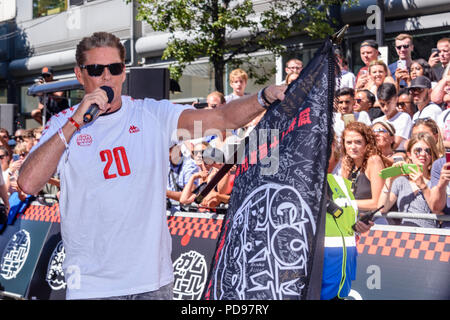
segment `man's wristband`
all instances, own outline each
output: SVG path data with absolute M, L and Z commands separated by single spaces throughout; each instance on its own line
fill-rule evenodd
M 257 95 L 258 102 L 261 106 L 267 110 L 268 110 L 269 106 L 270 108 L 271 103 L 270 103 L 265 95 L 265 92 L 264 92 L 266 88 L 264 88 L 260 90 Z
M 68 120 L 71 124 L 75 126 L 78 131 L 80 130 L 80 125 L 71 117 L 69 117 Z
M 59 128 L 57 132 L 61 140 L 64 144 L 66 149 L 70 148 L 69 147 L 69 146 L 63 132 L 61 128 Z

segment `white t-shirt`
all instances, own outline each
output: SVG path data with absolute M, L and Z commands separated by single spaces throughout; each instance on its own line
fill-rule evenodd
M 442 112 L 442 110 L 438 105 L 434 103 L 430 103 L 421 111 L 417 111 L 413 116 L 413 122 L 414 122 L 418 119 L 429 118 L 434 119 L 432 120 L 437 121 L 438 117 Z
M 338 112 L 334 112 L 334 120 L 333 127 L 335 134 L 338 140 L 345 128 L 345 124 L 342 118 L 342 114 Z M 369 126 L 371 125 L 370 117 L 366 111 L 363 111 L 359 112 L 353 112 L 356 121 L 361 122 Z
M 444 132 L 445 128 L 445 122 L 449 121 L 450 119 L 450 109 L 446 109 L 439 115 L 437 121 L 436 121 L 442 133 Z
M 166 218 L 166 195 L 170 144 L 175 142 L 172 135 L 176 129 L 181 111 L 193 107 L 173 104 L 167 100 L 157 101 L 152 99 L 136 100 L 122 95 L 122 107 L 114 113 L 98 118 L 75 133 L 69 142 L 69 149 L 64 152 L 58 165 L 61 181 L 60 212 L 62 237 L 66 253 L 63 268 L 67 284 L 67 299 L 81 299 L 127 295 L 156 290 L 174 281 L 171 257 L 171 239 Z M 76 110 L 78 105 L 52 117 L 42 135 L 39 145 L 50 139 Z
M 243 97 L 244 96 L 249 95 L 251 94 L 249 93 L 244 93 L 244 95 L 242 96 L 235 95 L 236 94 L 232 93 L 228 95 L 227 95 L 224 97 L 226 102 L 227 103 L 233 100 L 235 100 Z
M 355 75 L 351 72 L 344 70 L 342 70 L 341 73 L 340 77 L 336 77 L 336 86 L 339 84 L 339 87 L 336 87 L 336 89 L 340 89 L 345 87 L 354 88 L 356 79 Z M 340 79 L 340 83 L 339 81 Z
M 412 126 L 412 123 L 410 115 L 404 112 L 398 112 L 398 113 L 391 118 L 392 119 L 387 119 L 386 115 L 377 118 L 373 120 L 372 124 L 381 121 L 385 121 L 389 123 L 394 127 L 396 132 L 394 136 L 399 136 L 405 139 L 409 139 Z M 396 150 L 404 151 L 405 149 L 404 145 L 405 141 L 404 139 L 397 148 Z

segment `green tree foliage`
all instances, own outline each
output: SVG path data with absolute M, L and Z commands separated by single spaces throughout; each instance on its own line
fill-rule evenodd
M 334 32 L 327 15 L 327 10 L 330 6 L 343 2 L 336 0 L 274 0 L 264 3 L 265 9 L 261 12 L 256 13 L 253 1 L 249 0 L 164 0 L 135 0 L 138 6 L 137 19 L 145 21 L 156 31 L 169 32 L 171 36 L 162 57 L 163 59 L 175 61 L 170 67 L 171 77 L 179 80 L 185 67 L 190 63 L 201 57 L 208 57 L 214 69 L 216 90 L 223 92 L 223 77 L 226 64 L 235 67 L 246 63 L 246 70 L 251 78 L 255 79 L 255 83 L 264 83 L 276 70 L 271 70 L 258 73 L 258 63 L 249 59 L 249 54 L 261 50 L 266 50 L 278 55 L 282 54 L 285 50 L 282 41 L 296 34 L 306 33 L 313 38 L 324 38 Z M 239 34 L 237 41 L 233 34 Z

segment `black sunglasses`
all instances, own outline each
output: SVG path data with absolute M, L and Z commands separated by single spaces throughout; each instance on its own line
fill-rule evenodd
M 123 72 L 124 64 L 122 63 L 113 63 L 106 65 L 98 64 L 84 65 L 80 65 L 81 70 L 82 69 L 86 69 L 88 73 L 89 76 L 93 77 L 97 77 L 102 75 L 105 68 L 107 67 L 111 75 L 115 76 L 119 75 Z
M 409 48 L 409 45 L 400 45 L 395 47 L 399 50 L 402 49 L 400 48 L 407 49 Z
M 417 158 L 422 152 L 423 151 L 424 151 L 430 156 L 432 155 L 431 148 L 424 148 L 418 147 L 413 150 L 413 151 Z
M 410 94 L 413 93 L 418 93 L 418 94 L 422 93 L 425 89 L 425 88 L 414 87 L 416 88 L 409 88 L 408 90 Z

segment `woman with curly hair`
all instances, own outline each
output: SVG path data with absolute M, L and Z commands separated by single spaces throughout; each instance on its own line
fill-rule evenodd
M 379 197 L 385 181 L 379 175 L 380 170 L 384 169 L 388 165 L 382 156 L 381 151 L 377 148 L 375 136 L 371 128 L 364 124 L 359 122 L 351 122 L 346 127 L 342 135 L 342 149 L 343 153 L 342 162 L 342 169 L 341 173 L 343 177 L 349 179 L 352 183 L 352 190 L 356 200 L 359 212 L 364 213 L 376 209 Z

